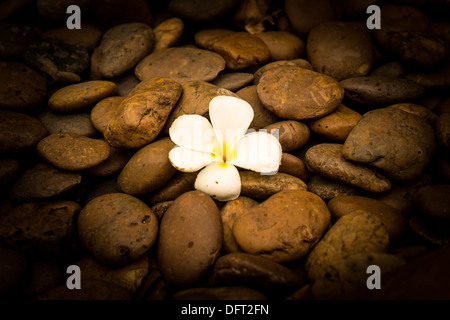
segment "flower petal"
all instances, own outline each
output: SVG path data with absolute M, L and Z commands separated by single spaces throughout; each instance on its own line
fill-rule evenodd
M 254 111 L 250 104 L 240 98 L 229 96 L 217 96 L 210 101 L 209 108 L 209 115 L 219 144 L 222 148 L 222 154 L 226 148 L 226 158 L 228 162 L 234 156 L 237 143 L 247 130 L 254 117 Z
M 238 143 L 236 151 L 236 158 L 230 161 L 230 164 L 232 164 L 242 168 L 266 174 L 273 174 L 277 172 L 281 161 L 282 153 L 281 145 L 276 137 L 266 131 L 260 131 L 254 132 L 245 135 Z
M 199 115 L 183 115 L 175 119 L 169 130 L 169 134 L 172 141 L 179 146 L 188 149 L 210 153 L 214 150 L 221 150 L 217 141 L 214 130 L 210 122 L 206 118 Z
M 241 187 L 241 182 L 238 170 L 233 165 L 212 163 L 199 172 L 195 182 L 195 189 L 203 192 L 220 201 L 227 201 L 236 199 L 240 195 Z
M 215 160 L 216 156 L 213 154 L 199 151 L 191 150 L 181 147 L 174 147 L 169 153 L 169 159 L 172 165 L 178 170 L 185 172 L 193 172 L 197 171 L 201 169 Z

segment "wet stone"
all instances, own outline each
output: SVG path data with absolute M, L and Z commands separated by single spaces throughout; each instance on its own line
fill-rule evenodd
M 14 110 L 18 110 L 37 107 L 44 101 L 47 91 L 47 85 L 44 77 L 40 73 L 20 62 L 0 62 L 0 107 Z
M 38 43 L 30 45 L 23 54 L 23 58 L 27 64 L 36 68 L 49 75 L 55 82 L 77 82 L 81 80 L 81 75 L 88 70 L 90 60 L 87 48 L 75 45 L 71 45 L 61 40 L 52 38 L 50 39 L 43 39 Z
M 145 80 L 153 78 L 164 77 L 172 79 L 179 82 L 192 81 L 190 80 L 210 81 L 216 78 L 219 72 L 225 69 L 225 61 L 219 54 L 202 49 L 186 47 L 174 47 L 157 51 L 150 54 L 144 58 L 136 65 L 135 72 L 136 76 L 141 80 Z

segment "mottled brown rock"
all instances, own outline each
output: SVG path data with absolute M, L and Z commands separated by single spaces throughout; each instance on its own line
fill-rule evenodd
M 198 283 L 206 274 L 210 267 L 214 264 L 220 253 L 222 244 L 222 224 L 218 208 L 210 197 L 203 193 L 198 191 L 190 191 L 177 198 L 165 213 L 160 224 L 160 231 L 158 239 L 157 254 L 158 265 L 161 272 L 167 280 L 168 284 L 178 287 L 184 287 Z M 190 207 L 190 211 L 185 209 Z
M 400 63 L 397 61 L 393 61 L 395 62 L 389 62 L 373 69 L 368 75 L 371 76 L 377 76 L 396 77 L 402 77 L 405 75 L 406 71 L 405 67 Z
M 97 197 L 90 201 L 81 211 L 78 216 L 77 224 L 79 237 L 84 247 L 100 262 L 106 265 L 115 266 L 119 266 L 127 264 L 138 259 L 148 251 L 156 240 L 158 231 L 158 222 L 156 217 L 148 206 L 140 200 L 132 196 L 121 193 L 114 193 Z
M 384 226 L 378 217 L 364 211 L 358 210 L 344 216 L 335 223 L 313 249 L 307 258 L 305 266 L 309 279 L 314 280 L 318 278 L 323 272 L 327 268 L 338 260 L 350 255 L 360 253 L 383 253 L 387 251 L 389 247 L 389 236 Z
M 44 101 L 47 91 L 47 85 L 44 77 L 33 69 L 20 62 L 0 62 L 0 107 L 4 108 L 17 110 L 36 107 Z
M 241 195 L 249 197 L 258 200 L 263 200 L 283 190 L 306 190 L 307 186 L 302 180 L 294 176 L 284 173 L 279 172 L 272 175 L 263 175 L 257 172 L 249 171 L 240 171 L 239 173 L 241 180 Z
M 168 8 L 171 13 L 182 18 L 197 22 L 204 22 L 212 20 L 219 17 L 232 9 L 236 6 L 239 1 L 235 0 L 221 0 L 213 2 L 206 0 L 171 0 L 169 4 Z
M 173 108 L 165 124 L 164 131 L 167 135 L 169 133 L 169 129 L 175 119 L 184 114 L 195 114 L 203 116 L 208 115 L 210 102 L 214 97 L 223 95 L 237 97 L 237 95 L 227 89 L 221 88 L 207 82 L 194 80 L 181 83 L 182 89 L 182 93 L 176 104 Z
M 67 192 L 81 183 L 82 176 L 80 173 L 70 172 L 65 172 L 45 163 L 40 163 L 25 171 L 12 187 L 9 194 L 11 200 L 18 201 L 29 201 L 46 199 L 58 196 Z
M 308 181 L 308 171 L 305 164 L 304 163 L 301 159 L 291 154 L 283 152 L 282 155 L 281 162 L 279 167 L 278 172 L 283 173 L 285 173 L 296 177 L 300 179 L 305 182 Z
M 233 225 L 232 231 L 238 245 L 243 251 L 263 257 L 270 260 L 283 263 L 300 259 L 306 256 L 324 233 L 330 221 L 330 214 L 323 200 L 310 192 L 298 190 L 286 190 L 277 193 L 259 205 L 249 208 L 245 214 L 238 216 Z
M 152 211 L 154 212 L 158 219 L 158 221 L 160 221 L 167 210 L 173 202 L 173 200 L 169 200 L 171 201 L 166 201 L 157 203 L 151 206 Z
M 310 120 L 308 123 L 309 128 L 314 132 L 320 135 L 335 141 L 344 142 L 353 128 L 362 117 L 362 115 L 352 109 L 340 104 L 333 112 L 323 117 L 318 119 Z
M 182 35 L 184 30 L 184 23 L 180 18 L 174 17 L 163 21 L 154 28 L 155 41 L 155 45 L 153 51 L 164 49 L 172 46 L 177 43 Z
M 441 184 L 439 185 L 433 185 L 425 186 L 419 189 L 413 196 L 413 202 L 418 209 L 424 214 L 430 218 L 439 221 L 450 221 L 450 200 L 449 196 L 450 192 L 450 185 L 445 185 Z
M 106 160 L 110 154 L 110 146 L 102 140 L 98 139 L 94 139 L 71 133 L 57 133 L 48 136 L 39 142 L 36 148 L 38 155 L 56 167 L 63 170 L 83 170 L 97 165 Z
M 149 202 L 153 204 L 174 200 L 179 196 L 188 191 L 194 190 L 194 185 L 198 172 L 187 173 L 185 172 L 177 171 L 171 179 L 160 188 L 149 196 Z
M 408 226 L 408 222 L 404 214 L 400 211 L 378 200 L 356 195 L 342 195 L 344 196 L 339 196 L 331 200 L 328 205 L 333 220 L 338 220 L 343 216 L 357 210 L 361 210 L 376 215 L 381 221 L 389 234 L 391 242 L 394 242 L 400 239 L 405 233 Z
M 263 73 L 273 68 L 279 67 L 282 66 L 294 66 L 304 68 L 312 71 L 314 69 L 313 68 L 309 61 L 308 61 L 304 59 L 295 59 L 293 60 L 281 60 L 268 63 L 259 68 L 254 74 L 254 84 L 257 85 Z
M 167 137 L 149 144 L 137 151 L 122 170 L 118 178 L 118 186 L 123 192 L 134 195 L 140 195 L 154 191 L 162 186 L 175 174 L 176 170 L 171 164 L 168 157 L 169 152 L 176 145 Z
M 103 32 L 99 28 L 94 25 L 90 23 L 81 23 L 81 29 L 68 29 L 67 26 L 62 26 L 50 29 L 43 32 L 42 37 L 45 38 L 56 38 L 64 41 L 68 43 L 68 44 L 82 46 L 91 51 L 97 46 L 102 36 Z
M 64 114 L 54 112 L 50 109 L 46 109 L 38 115 L 39 120 L 42 122 L 49 132 L 49 134 L 59 133 L 64 132 L 68 132 L 77 134 L 89 137 L 94 138 L 98 136 L 98 132 L 91 122 L 90 118 L 90 114 L 86 112 L 80 112 Z
M 283 31 L 266 31 L 259 33 L 254 34 L 266 44 L 269 49 L 271 58 L 269 58 L 273 61 L 286 60 L 291 60 L 299 58 L 304 54 L 305 45 L 302 39 L 291 33 Z
M 130 159 L 133 155 L 133 151 L 125 149 L 121 149 L 113 147 L 111 147 L 109 156 L 106 160 L 99 164 L 95 166 L 90 168 L 85 171 L 87 174 L 99 177 L 103 177 L 115 175 L 115 174 L 120 172 Z
M 114 116 L 114 115 L 122 101 L 126 98 L 125 97 L 119 96 L 113 96 L 100 100 L 92 109 L 90 115 L 90 119 L 93 125 L 100 133 L 104 132 L 109 122 Z
M 155 36 L 153 30 L 149 25 L 143 23 L 136 22 L 118 25 L 108 30 L 103 36 L 99 46 L 97 66 L 100 75 L 105 78 L 110 78 L 118 76 L 133 68 L 136 64 L 151 52 L 154 46 L 155 40 Z
M 233 31 L 229 29 L 204 29 L 195 33 L 194 38 L 195 43 L 201 48 L 209 50 L 213 50 L 213 44 L 222 38 L 229 35 L 234 33 L 236 31 Z
M 263 105 L 272 112 L 281 118 L 285 118 L 295 120 L 318 118 L 328 114 L 335 110 L 341 102 L 344 96 L 344 91 L 341 85 L 335 80 L 325 75 L 299 67 L 291 66 L 284 66 L 271 69 L 263 73 L 257 86 L 257 91 Z
M 358 189 L 343 183 L 337 182 L 326 178 L 320 175 L 313 175 L 308 182 L 308 186 L 307 190 L 317 195 L 323 199 L 327 203 L 336 197 L 344 195 L 356 195 L 360 193 Z
M 53 111 L 60 112 L 69 112 L 81 110 L 91 106 L 103 99 L 116 93 L 117 87 L 113 82 L 101 80 L 93 80 L 65 86 L 52 94 L 48 101 L 48 105 Z
M 254 116 L 252 121 L 250 124 L 249 128 L 254 128 L 252 129 L 258 130 L 281 120 L 275 115 L 264 107 L 261 102 L 257 93 L 256 85 L 252 85 L 243 88 L 236 92 L 237 96 L 246 101 L 252 106 L 254 112 Z
M 409 103 L 400 103 L 389 106 L 389 107 L 393 108 L 397 108 L 410 113 L 416 115 L 425 120 L 433 127 L 435 127 L 435 125 L 438 119 L 438 117 L 433 111 L 426 107 L 417 104 Z
M 277 122 L 262 128 L 273 135 L 278 138 L 280 144 L 282 148 L 283 152 L 292 152 L 300 148 L 306 144 L 309 139 L 310 135 L 310 131 L 307 125 L 301 122 L 293 120 L 286 120 Z
M 376 76 L 366 76 L 360 77 L 348 78 L 340 82 L 345 91 L 345 97 L 353 102 L 369 106 L 386 106 L 407 101 L 414 101 L 422 97 L 425 91 L 424 87 L 413 81 L 404 78 L 400 78 Z
M 366 75 L 371 69 L 375 60 L 373 41 L 365 23 L 361 22 L 333 22 L 323 23 L 313 28 L 308 35 L 307 42 L 307 56 L 312 65 L 314 70 L 330 76 L 339 81 L 344 79 Z
M 229 72 L 227 73 L 220 73 L 211 83 L 219 87 L 235 92 L 240 89 L 249 84 L 253 81 L 254 77 L 252 73 L 240 72 Z
M 444 113 L 439 116 L 436 122 L 436 135 L 439 142 L 444 146 L 449 149 L 450 149 L 450 113 Z
M 75 218 L 81 208 L 79 204 L 74 201 L 64 201 L 42 202 L 30 202 L 19 205 L 10 210 L 7 214 L 0 216 L 0 239 L 11 248 L 15 248 L 21 251 L 25 251 L 43 254 L 53 254 L 62 250 L 67 249 L 73 236 Z
M 343 146 L 342 144 L 329 143 L 322 143 L 308 149 L 306 153 L 305 160 L 314 172 L 318 173 L 330 179 L 347 184 L 351 186 L 371 192 L 383 192 L 388 190 L 392 187 L 390 181 L 382 175 L 368 167 L 361 164 L 355 163 L 345 160 L 342 154 Z
M 210 81 L 216 78 L 219 72 L 225 69 L 225 60 L 219 54 L 209 51 L 201 49 L 188 47 L 172 47 L 153 52 L 144 58 L 136 65 L 135 72 L 136 76 L 141 80 L 145 80 L 153 78 L 164 77 L 172 79 L 179 82 L 192 81 L 190 80 Z
M 42 123 L 42 122 L 35 118 L 25 114 L 17 112 L 5 110 L 0 110 L 0 152 L 11 153 L 27 149 L 35 145 L 42 139 L 48 135 L 48 131 Z
M 257 37 L 246 32 L 235 32 L 213 43 L 213 50 L 219 54 L 225 59 L 227 68 L 231 70 L 241 70 L 249 67 L 258 65 L 268 61 L 271 58 L 269 49 L 263 41 Z
M 398 180 L 410 180 L 419 177 L 430 161 L 435 149 L 436 144 L 432 127 L 424 120 L 414 115 L 396 108 L 384 108 L 367 112 L 350 133 L 344 144 L 342 152 L 344 157 L 349 160 L 361 163 L 366 163 L 373 167 L 380 169 L 388 176 Z
M 104 131 L 104 136 L 110 145 L 115 147 L 133 149 L 142 147 L 153 141 L 162 130 L 168 118 L 171 111 L 180 97 L 182 92 L 182 86 L 173 80 L 165 78 L 156 78 L 143 81 L 137 85 L 121 103 Z

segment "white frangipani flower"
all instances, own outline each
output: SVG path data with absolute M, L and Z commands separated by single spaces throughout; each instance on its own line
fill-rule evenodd
M 281 146 L 277 138 L 263 130 L 246 133 L 249 126 L 253 119 L 254 113 L 252 107 L 244 100 L 229 96 L 217 96 L 210 101 L 209 108 L 209 115 L 211 123 L 205 118 L 199 115 L 184 115 L 177 118 L 169 129 L 170 138 L 177 146 L 170 151 L 169 158 L 173 166 L 177 169 L 184 172 L 194 172 L 204 168 L 199 173 L 195 182 L 195 188 L 221 201 L 235 200 L 240 194 L 241 188 L 240 176 L 236 166 L 265 174 L 275 174 L 279 167 L 282 153 Z

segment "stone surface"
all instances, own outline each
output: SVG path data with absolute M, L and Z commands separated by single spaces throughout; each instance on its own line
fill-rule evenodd
M 155 42 L 154 46 L 153 51 L 156 51 L 170 47 L 176 44 L 182 36 L 184 29 L 184 23 L 180 18 L 174 17 L 163 21 L 154 28 Z
M 51 95 L 48 101 L 48 105 L 50 109 L 56 112 L 71 112 L 81 110 L 92 106 L 101 100 L 116 93 L 117 87 L 113 82 L 102 80 L 94 80 L 73 84 L 60 88 Z
M 182 92 L 182 86 L 175 81 L 167 78 L 156 78 L 143 81 L 137 85 L 121 103 L 104 131 L 104 136 L 107 142 L 113 147 L 133 149 L 142 147 L 150 143 L 156 138 L 163 128 L 168 118 L 171 111 L 180 97 Z
M 44 101 L 47 91 L 47 85 L 44 77 L 33 69 L 20 62 L 0 62 L 0 107 L 8 109 L 17 110 L 37 107 Z
M 206 0 L 171 0 L 168 7 L 169 11 L 176 16 L 197 22 L 201 22 L 210 21 L 221 16 L 226 13 L 232 9 L 238 4 L 239 0 L 221 0 L 213 2 Z
M 306 144 L 309 139 L 310 135 L 310 131 L 307 125 L 301 122 L 293 120 L 286 120 L 273 123 L 263 128 L 263 129 L 277 137 L 282 148 L 282 152 L 292 152 L 297 150 Z
M 110 154 L 110 146 L 102 140 L 89 138 L 87 137 L 71 133 L 57 133 L 48 136 L 39 142 L 36 148 L 38 155 L 56 167 L 63 170 L 83 170 L 97 165 L 106 160 Z
M 112 96 L 101 100 L 96 104 L 94 106 L 91 110 L 90 117 L 92 124 L 100 133 L 104 132 L 109 122 L 114 116 L 114 115 L 122 101 L 126 98 L 125 97 L 119 96 Z
M 78 216 L 77 221 L 78 235 L 84 247 L 100 262 L 106 265 L 113 266 L 119 266 L 124 265 L 136 260 L 146 253 L 152 246 L 157 239 L 158 227 L 158 222 L 156 217 L 148 206 L 140 200 L 130 195 L 119 193 L 114 193 L 97 197 L 90 201 L 81 211 Z
M 120 172 L 124 167 L 133 155 L 133 152 L 130 150 L 111 147 L 109 156 L 106 160 L 99 164 L 93 167 L 89 168 L 85 171 L 88 174 L 93 176 L 100 177 L 112 176 Z
M 165 213 L 160 224 L 160 231 L 158 239 L 157 252 L 157 261 L 161 272 L 167 280 L 168 284 L 177 287 L 184 287 L 198 283 L 206 274 L 210 267 L 214 264 L 220 253 L 222 245 L 222 224 L 218 208 L 210 197 L 203 193 L 198 191 L 192 191 L 183 194 L 175 200 Z M 184 208 L 192 208 L 188 211 Z
M 86 112 L 82 113 L 81 112 L 65 114 L 57 113 L 49 109 L 46 109 L 38 115 L 39 120 L 42 122 L 49 132 L 49 134 L 59 133 L 64 132 L 68 132 L 77 134 L 93 138 L 97 136 L 98 132 L 91 122 L 90 118 L 90 114 Z
M 103 33 L 99 28 L 92 24 L 88 23 L 81 23 L 81 29 L 68 29 L 67 26 L 62 26 L 49 29 L 43 32 L 42 37 L 45 38 L 56 38 L 62 40 L 71 45 L 76 45 L 84 47 L 90 52 L 98 45 Z
M 153 78 L 164 77 L 172 79 L 179 82 L 192 81 L 190 80 L 210 81 L 216 78 L 219 72 L 225 69 L 225 60 L 219 54 L 209 51 L 201 49 L 188 47 L 175 47 L 155 51 L 144 58 L 136 65 L 135 72 L 136 76 L 141 80 L 145 80 Z
M 424 214 L 430 218 L 437 221 L 441 221 L 445 222 L 450 220 L 450 198 L 449 200 L 450 185 L 430 185 L 420 188 L 413 196 L 413 202 L 418 209 Z
M 4 157 L 0 158 L 0 185 L 4 185 L 9 183 L 13 181 L 19 173 L 20 167 L 20 163 L 17 159 L 13 158 L 2 158 Z
M 367 112 L 350 133 L 344 144 L 342 152 L 345 159 L 361 163 L 366 163 L 371 166 L 380 169 L 388 176 L 398 180 L 410 180 L 416 178 L 421 175 L 423 171 L 430 161 L 435 149 L 436 144 L 432 127 L 424 120 L 407 112 L 394 108 L 384 108 Z
M 263 73 L 257 86 L 258 95 L 265 107 L 279 117 L 288 119 L 297 120 L 318 118 L 328 114 L 335 110 L 341 102 L 344 96 L 344 91 L 341 85 L 335 80 L 325 75 L 312 71 L 298 67 L 290 66 L 284 66 L 271 69 Z
M 195 180 L 199 171 L 190 173 L 185 172 L 177 171 L 169 181 L 156 191 L 151 194 L 149 198 L 150 203 L 154 204 L 174 200 L 183 194 L 183 193 L 194 190 L 194 186 Z
M 313 71 L 313 68 L 311 64 L 308 60 L 302 59 L 296 59 L 292 60 L 281 60 L 267 63 L 262 66 L 257 70 L 255 71 L 254 76 L 254 84 L 257 85 L 263 73 L 273 68 L 274 68 L 282 66 L 294 66 L 306 69 Z
M 8 60 L 16 58 L 20 56 L 26 49 L 29 45 L 35 42 L 39 39 L 38 35 L 36 31 L 33 27 L 26 25 L 13 23 L 3 22 L 0 25 L 0 60 Z
M 308 186 L 307 190 L 317 195 L 323 199 L 327 203 L 331 200 L 337 197 L 345 195 L 357 195 L 361 191 L 354 187 L 349 186 L 349 185 L 331 180 L 320 175 L 315 175 L 310 178 L 308 182 Z
M 199 30 L 199 31 L 195 33 L 194 40 L 197 46 L 204 49 L 211 50 L 213 49 L 213 44 L 218 41 L 222 38 L 226 36 L 230 35 L 234 33 L 234 31 L 227 29 L 216 28 L 214 29 L 207 29 Z
M 279 167 L 278 172 L 288 174 L 298 178 L 307 183 L 309 174 L 305 164 L 303 160 L 291 154 L 283 152 L 282 155 L 281 162 Z
M 415 115 L 425 120 L 433 127 L 435 127 L 438 119 L 438 117 L 433 111 L 426 107 L 417 104 L 409 103 L 399 103 L 389 106 L 392 108 L 397 108 Z
M 342 154 L 343 146 L 342 144 L 329 143 L 322 143 L 308 149 L 306 153 L 305 160 L 314 172 L 318 173 L 330 179 L 347 184 L 351 186 L 371 192 L 377 193 L 386 191 L 391 188 L 391 183 L 387 178 L 368 167 L 363 165 L 345 160 Z
M 218 75 L 216 79 L 210 82 L 219 87 L 235 92 L 240 89 L 249 84 L 253 81 L 254 77 L 252 73 L 240 72 L 230 72 L 226 73 L 222 73 Z
M 267 31 L 263 32 L 254 34 L 266 44 L 269 49 L 270 53 L 270 60 L 274 61 L 283 60 L 291 60 L 299 58 L 304 54 L 305 45 L 302 39 L 291 33 L 282 31 Z
M 448 113 L 444 113 L 439 116 L 436 122 L 436 135 L 437 139 L 440 143 L 441 144 L 447 148 L 450 149 L 450 114 Z
M 29 266 L 29 262 L 26 257 L 26 256 L 19 252 L 8 248 L 0 248 L 0 296 L 4 297 L 13 292 L 24 278 L 27 274 L 27 269 Z

